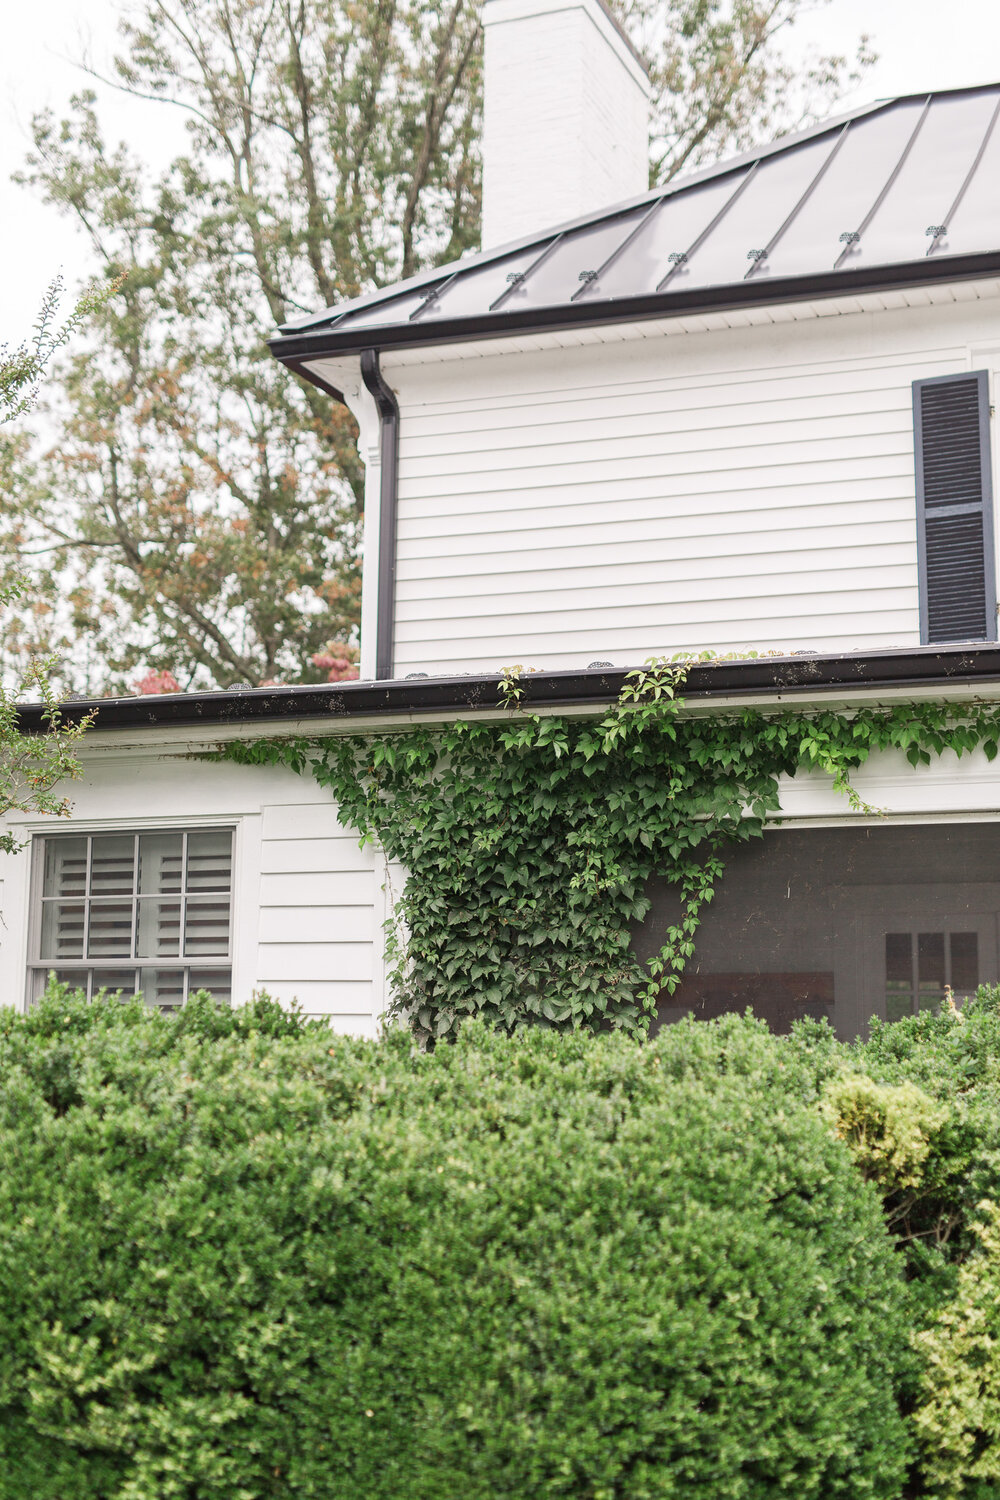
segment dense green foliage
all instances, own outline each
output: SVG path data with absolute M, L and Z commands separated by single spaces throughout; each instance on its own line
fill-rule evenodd
M 902 748 L 914 764 L 981 746 L 992 760 L 1000 737 L 1000 708 L 982 705 L 902 704 L 837 712 L 692 714 L 675 695 L 684 669 L 663 663 L 630 675 L 620 701 L 599 721 L 511 712 L 502 723 L 479 719 L 437 727 L 309 741 L 232 743 L 219 753 L 242 763 L 282 762 L 330 787 L 342 817 L 409 872 L 396 909 L 394 1003 L 422 1036 L 449 1036 L 467 1015 L 479 1014 L 510 1029 L 526 1022 L 644 1029 L 661 988 L 672 991 L 693 949 L 700 909 L 711 898 L 729 844 L 761 835 L 766 817 L 777 809 L 779 776 L 818 768 L 859 806 L 848 777 L 875 749 Z M 654 874 L 668 877 L 680 892 L 683 915 L 647 966 L 630 949 L 632 929 L 650 909 L 644 882 Z M 506 689 L 514 705 L 521 688 L 512 677 Z
M 424 1052 L 402 1027 L 379 1043 L 339 1039 L 266 1006 L 220 1014 L 204 996 L 167 1020 L 132 1000 L 87 1002 L 56 991 L 25 1017 L 0 1018 L 0 1497 L 4 1500 L 308 1500 L 373 1499 L 664 1500 L 701 1494 L 717 1500 L 896 1500 L 910 1446 L 896 1397 L 908 1358 L 901 1263 L 883 1230 L 878 1199 L 817 1107 L 836 1044 L 818 1034 L 788 1041 L 747 1020 L 678 1025 L 651 1042 L 538 1028 L 513 1037 L 473 1022 L 450 1045 Z

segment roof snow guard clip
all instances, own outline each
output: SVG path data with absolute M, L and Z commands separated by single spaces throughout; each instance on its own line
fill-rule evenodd
M 768 253 L 766 249 L 750 249 L 747 254 L 747 260 L 758 262 L 766 258 Z
M 843 232 L 839 237 L 839 243 L 851 245 L 849 244 L 857 243 L 860 239 L 860 232 L 856 231 Z
M 587 270 L 579 273 L 579 281 L 583 283 L 593 282 L 597 280 L 599 273 L 595 270 Z

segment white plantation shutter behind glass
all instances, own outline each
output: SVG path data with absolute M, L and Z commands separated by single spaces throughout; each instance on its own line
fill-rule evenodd
M 41 928 L 41 956 L 52 963 L 84 957 L 86 909 L 83 899 L 59 899 L 45 903 Z M 43 896 L 59 898 L 82 898 L 86 896 L 88 867 L 88 839 L 75 837 L 47 841 L 43 871 Z
M 223 1004 L 231 1000 L 231 969 L 223 966 L 230 953 L 232 863 L 232 830 L 216 829 L 185 832 L 159 831 L 140 834 L 48 837 L 43 840 L 38 958 L 33 963 L 30 996 L 40 995 L 49 968 L 55 968 L 60 979 L 94 993 L 103 988 L 131 993 L 139 988 L 149 1003 L 169 1010 L 182 1004 L 189 990 L 210 989 Z

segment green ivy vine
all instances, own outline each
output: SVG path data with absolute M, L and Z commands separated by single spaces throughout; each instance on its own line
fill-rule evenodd
M 866 810 L 849 778 L 874 750 L 900 748 L 916 766 L 950 749 L 960 754 L 981 747 L 992 760 L 1000 742 L 1000 706 L 911 703 L 835 710 L 696 712 L 679 697 L 685 665 L 657 659 L 628 676 L 619 699 L 600 719 L 541 715 L 521 709 L 520 669 L 511 669 L 500 682 L 507 717 L 327 738 L 236 742 L 219 748 L 219 756 L 245 764 L 278 763 L 316 778 L 335 798 L 342 819 L 409 872 L 389 927 L 393 1007 L 423 1039 L 448 1037 L 466 1016 L 477 1013 L 510 1030 L 524 1023 L 645 1030 L 660 994 L 674 991 L 691 954 L 701 914 L 722 875 L 726 848 L 761 834 L 766 820 L 779 811 L 779 777 L 805 769 L 822 769 L 858 810 Z M 645 884 L 654 873 L 674 883 L 681 897 L 681 920 L 665 932 L 659 953 L 644 965 L 631 951 L 631 933 L 651 907 Z

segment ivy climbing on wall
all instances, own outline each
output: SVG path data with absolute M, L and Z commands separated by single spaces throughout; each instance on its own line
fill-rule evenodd
M 506 718 L 313 739 L 239 741 L 220 748 L 218 755 L 245 764 L 279 763 L 316 778 L 337 800 L 340 818 L 408 871 L 389 932 L 393 1007 L 423 1039 L 447 1037 L 472 1013 L 509 1029 L 528 1023 L 645 1030 L 660 992 L 673 992 L 692 953 L 701 913 L 722 877 L 728 847 L 761 834 L 766 820 L 779 810 L 779 778 L 807 768 L 823 770 L 857 810 L 866 811 L 849 778 L 876 749 L 901 748 L 915 766 L 949 750 L 963 753 L 979 747 L 993 760 L 1000 741 L 1000 705 L 895 704 L 836 711 L 700 711 L 682 701 L 684 665 L 659 659 L 628 675 L 619 700 L 600 718 L 540 715 L 523 711 L 518 668 L 501 681 Z M 642 964 L 630 947 L 631 930 L 650 910 L 645 883 L 655 874 L 673 882 L 681 899 L 679 922 L 662 933 L 658 955 Z

